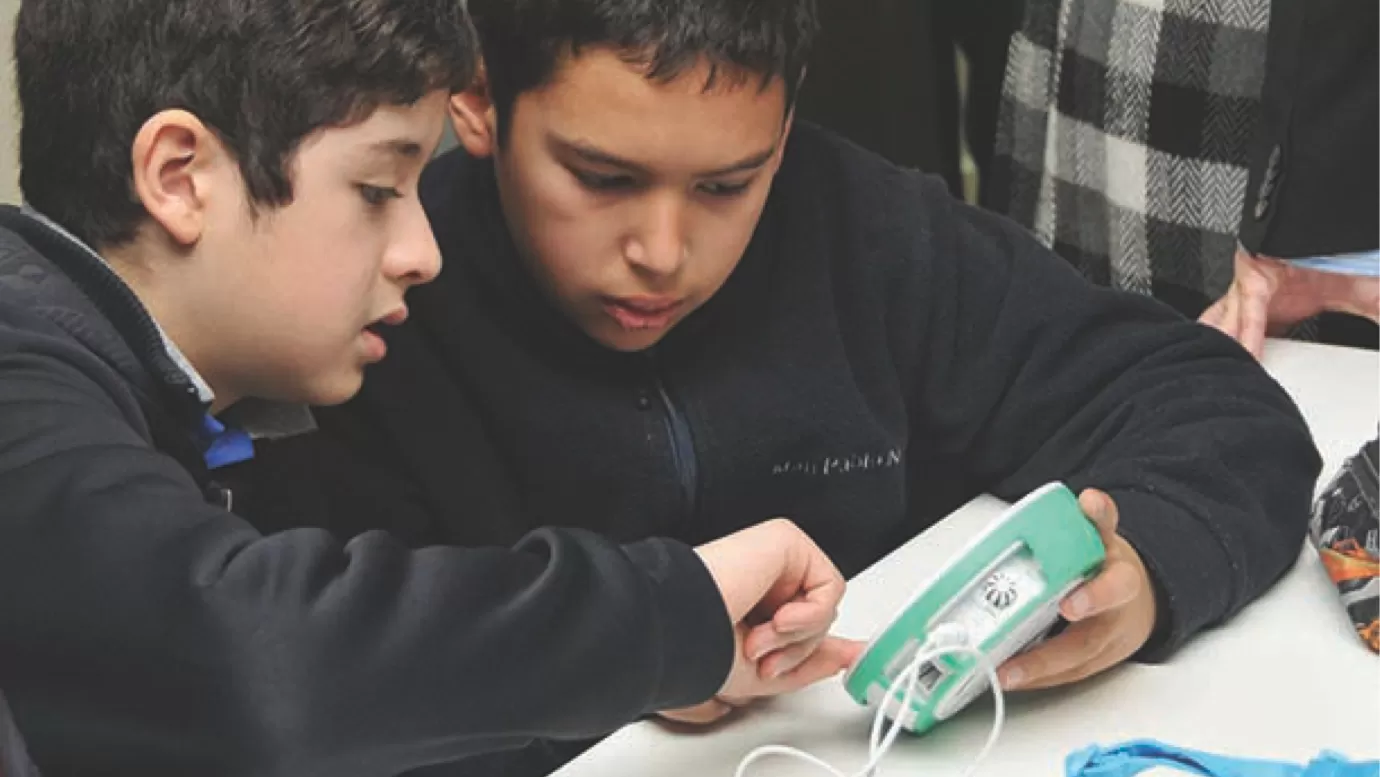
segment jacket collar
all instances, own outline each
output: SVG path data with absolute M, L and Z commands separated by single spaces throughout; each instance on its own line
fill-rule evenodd
M 37 211 L 4 206 L 0 208 L 0 225 L 22 237 L 57 273 L 32 261 L 26 262 L 30 304 L 83 343 L 135 385 L 160 399 L 188 429 L 200 429 L 214 395 L 209 387 L 136 296 L 95 250 Z M 316 425 L 307 407 L 247 400 L 238 404 L 224 415 L 238 428 L 255 438 L 284 437 L 311 431 Z M 35 285 L 35 272 L 42 279 Z M 0 267 L 0 276 L 8 273 Z

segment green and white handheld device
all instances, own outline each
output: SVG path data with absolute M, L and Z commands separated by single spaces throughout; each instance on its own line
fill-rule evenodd
M 1098 573 L 1106 553 L 1094 524 L 1084 515 L 1073 492 L 1058 482 L 1039 488 L 1008 509 L 924 586 L 888 624 L 876 633 L 865 652 L 845 678 L 845 688 L 860 705 L 886 705 L 888 716 L 905 730 L 921 734 L 964 708 L 986 689 L 990 681 L 972 652 L 936 650 L 918 668 L 913 666 L 920 650 L 930 651 L 958 635 L 963 644 L 981 653 L 993 667 L 1044 638 L 1058 619 L 1058 604 L 1079 585 Z M 909 690 L 910 704 L 900 710 Z

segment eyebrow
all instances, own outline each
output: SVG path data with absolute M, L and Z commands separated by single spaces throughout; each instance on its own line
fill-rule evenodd
M 410 160 L 421 156 L 423 150 L 421 144 L 415 141 L 403 138 L 395 138 L 379 141 L 369 146 L 370 152 L 401 156 Z
M 548 136 L 548 144 L 558 151 L 563 150 L 578 157 L 588 163 L 618 168 L 631 172 L 642 174 L 649 173 L 645 167 L 635 162 L 624 159 L 582 142 L 567 140 L 553 134 Z M 776 152 L 776 144 L 769 148 L 723 167 L 697 174 L 698 177 L 710 178 L 758 169 L 767 163 Z

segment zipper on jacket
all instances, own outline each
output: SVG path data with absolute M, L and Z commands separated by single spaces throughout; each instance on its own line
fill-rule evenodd
M 685 501 L 687 517 L 693 517 L 697 510 L 698 484 L 698 465 L 689 423 L 683 413 L 673 400 L 653 360 L 654 388 L 662 406 L 664 421 L 671 446 L 673 460 Z

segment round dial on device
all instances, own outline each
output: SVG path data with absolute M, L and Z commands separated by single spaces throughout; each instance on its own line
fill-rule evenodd
M 1002 571 L 998 571 L 990 576 L 983 585 L 983 598 L 989 605 L 998 610 L 1006 609 L 1015 603 L 1018 597 L 1018 590 L 1017 581 L 1010 575 Z

